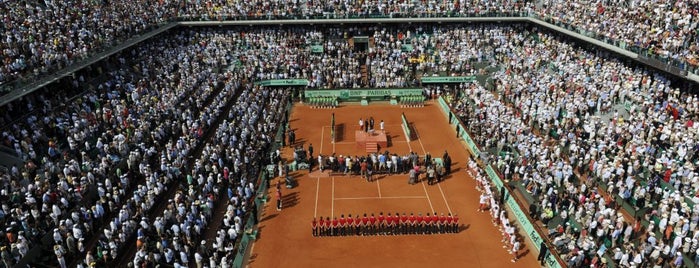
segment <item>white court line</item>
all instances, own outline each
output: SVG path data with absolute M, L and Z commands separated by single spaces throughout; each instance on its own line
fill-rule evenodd
M 416 130 L 415 132 L 416 138 L 418 141 L 423 151 L 423 154 L 426 154 L 426 151 L 422 142 L 421 141 L 420 136 Z M 413 127 L 414 130 L 417 128 Z
M 418 199 L 429 198 L 425 196 L 391 196 L 389 197 L 353 197 L 339 198 L 335 198 L 335 200 L 361 200 L 380 199 Z
M 441 187 L 441 184 L 439 183 L 437 184 L 444 201 L 449 211 L 449 213 L 453 213 L 452 212 L 449 205 L 444 193 Z M 426 154 L 426 151 L 422 142 L 421 141 L 420 136 L 416 130 L 416 134 L 415 132 L 418 141 L 423 151 L 423 154 Z
M 380 186 L 379 179 L 376 179 L 377 186 L 379 198 L 381 198 L 381 190 Z
M 385 128 L 387 126 L 400 126 L 403 124 L 401 123 L 397 124 L 384 124 Z M 358 125 L 353 125 L 353 128 L 356 130 L 358 130 L 359 125 L 357 124 Z M 329 125 L 324 125 L 320 127 L 332 128 L 331 127 L 333 126 Z M 379 124 L 375 124 L 375 127 L 379 127 Z M 379 131 L 381 130 L 377 128 L 375 131 Z M 340 124 L 336 124 L 336 126 L 338 125 Z M 346 126 L 349 124 L 345 124 Z M 357 123 L 356 121 L 355 123 Z
M 340 145 L 347 144 L 356 144 L 356 141 L 350 141 L 348 142 L 336 142 L 334 143 Z M 395 141 L 392 141 L 392 143 L 408 143 L 407 141 L 399 140 Z
M 432 211 L 434 212 L 435 211 L 430 198 L 425 185 L 423 180 L 423 182 L 421 182 L 422 185 L 426 195 L 428 201 L 430 206 L 431 210 Z
M 446 198 L 444 193 L 439 183 L 437 184 L 441 194 L 444 200 L 448 210 L 451 215 L 452 212 Z
M 320 149 L 318 153 L 319 155 L 322 154 L 323 149 L 323 145 L 324 131 L 325 128 L 323 127 L 322 126 L 321 137 Z
M 316 177 L 317 181 L 317 182 L 316 194 L 315 201 L 314 218 L 317 217 L 318 198 L 319 190 L 319 177 Z
M 406 143 L 407 143 L 409 147 L 409 151 L 411 152 L 413 151 L 411 146 L 410 143 L 410 137 L 406 135 Z M 404 131 L 404 135 L 407 134 L 404 130 L 403 133 Z
M 332 191 L 331 214 L 331 218 L 334 218 L 334 203 L 335 199 L 334 194 L 335 192 L 334 177 L 332 177 Z

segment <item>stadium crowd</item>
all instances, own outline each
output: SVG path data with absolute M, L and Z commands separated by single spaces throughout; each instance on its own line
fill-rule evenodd
M 86 93 L 67 105 L 60 105 L 61 98 L 49 99 L 40 95 L 37 99 L 35 114 L 25 118 L 3 132 L 3 142 L 15 148 L 18 155 L 26 161 L 25 167 L 14 167 L 2 177 L 4 206 L 2 218 L 8 238 L 3 244 L 3 255 L 8 257 L 6 263 L 16 263 L 48 231 L 52 230 L 59 266 L 67 265 L 65 256 L 85 256 L 84 261 L 75 262 L 85 266 L 113 261 L 131 234 L 136 233 L 139 245 L 149 242 L 146 238 L 167 229 L 190 242 L 194 233 L 198 236 L 210 217 L 212 203 L 221 191 L 219 183 L 208 176 L 206 188 L 181 190 L 169 203 L 163 217 L 149 215 L 158 199 L 171 187 L 178 187 L 170 182 L 186 178 L 190 187 L 195 181 L 204 184 L 200 172 L 211 169 L 208 158 L 190 163 L 193 151 L 230 100 L 241 89 L 239 73 L 216 70 L 227 66 L 231 44 L 225 34 L 212 32 L 183 32 L 145 44 L 133 52 L 134 62 L 121 58 L 119 70 L 107 74 L 107 79 L 95 91 Z M 259 133 L 273 131 L 272 118 L 265 118 L 270 124 L 244 132 L 239 140 L 250 140 Z M 257 151 L 230 154 L 231 163 L 250 164 Z M 207 144 L 202 155 L 217 161 L 214 146 Z M 257 118 L 258 110 L 236 110 L 249 115 L 252 120 Z M 184 242 L 173 239 L 165 244 L 178 249 Z M 98 238 L 93 249 L 85 244 L 90 237 Z M 85 196 L 91 187 L 96 196 Z M 193 166 L 192 173 L 188 174 L 187 165 Z M 231 176 L 240 174 L 237 166 Z M 250 189 L 245 189 L 246 197 L 251 195 Z M 281 99 L 278 92 L 273 99 Z M 125 68 L 133 63 L 136 68 Z
M 497 152 L 510 145 L 516 153 L 493 156 L 493 164 L 507 181 L 517 181 L 536 201 L 530 209 L 531 216 L 548 224 L 555 216 L 561 219 L 559 228 L 553 227 L 550 235 L 570 266 L 590 264 L 596 253 L 609 250 L 613 260 L 623 266 L 639 265 L 644 262 L 681 265 L 686 255 L 696 261 L 699 233 L 696 226 L 699 215 L 692 205 L 697 201 L 696 160 L 696 127 L 693 122 L 696 116 L 697 105 L 692 96 L 681 93 L 660 75 L 624 65 L 619 61 L 580 49 L 541 32 L 537 38 L 526 39 L 521 33 L 499 41 L 506 43 L 492 56 L 504 68 L 494 74 L 494 91 L 477 84 L 462 84 L 461 97 L 452 105 L 473 135 L 474 140 L 485 149 L 495 148 Z M 622 204 L 615 201 L 618 196 L 632 207 L 630 213 L 649 207 L 634 218 L 623 218 Z M 641 220 L 651 221 L 645 236 L 641 228 Z M 618 107 L 630 101 L 628 116 Z
M 252 145 L 268 146 L 287 93 L 280 91 L 262 91 L 251 85 L 253 81 L 282 78 L 309 78 L 312 88 L 367 87 L 399 87 L 414 84 L 415 73 L 473 74 L 472 60 L 496 62 L 503 69 L 493 74 L 495 91 L 476 84 L 463 84 L 453 106 L 483 148 L 513 147 L 517 153 L 493 158 L 493 163 L 507 180 L 519 182 L 535 201 L 532 216 L 546 223 L 560 217 L 561 227 L 552 228 L 551 237 L 569 265 L 589 264 L 598 250 L 609 252 L 615 262 L 628 266 L 645 261 L 681 264 L 685 256 L 697 261 L 699 213 L 691 207 L 698 200 L 696 98 L 678 90 L 659 74 L 626 65 L 603 54 L 588 52 L 549 35 L 514 27 L 474 26 L 449 26 L 415 29 L 376 28 L 372 35 L 375 46 L 368 53 L 356 52 L 342 40 L 340 29 L 302 30 L 269 28 L 240 31 L 181 31 L 146 43 L 131 52 L 133 59 L 119 58 L 120 70 L 109 72 L 97 88 L 66 103 L 66 99 L 40 93 L 25 105 L 35 113 L 3 129 L 2 141 L 26 162 L 24 166 L 13 167 L 1 177 L 3 203 L 0 217 L 7 236 L 0 247 L 4 264 L 12 264 L 22 258 L 47 233 L 52 234 L 59 266 L 75 260 L 83 266 L 113 261 L 133 233 L 140 246 L 132 265 L 138 266 L 144 262 L 189 263 L 224 259 L 242 231 L 244 215 L 251 211 L 249 199 L 255 195 L 256 166 L 262 159 Z M 204 19 L 219 19 L 225 16 L 280 17 L 298 13 L 309 16 L 331 13 L 338 15 L 408 13 L 413 15 L 451 10 L 466 13 L 501 12 L 525 9 L 514 1 L 479 3 L 455 1 L 440 5 L 411 7 L 400 2 L 365 2 L 366 6 L 349 6 L 331 1 L 282 2 L 250 1 L 229 5 L 223 2 L 181 6 L 165 1 L 156 3 L 112 1 L 100 3 L 24 3 L 0 2 L 5 36 L 0 42 L 0 82 L 65 66 L 95 51 L 178 15 L 200 16 Z M 692 2 L 613 3 L 599 4 L 580 2 L 569 5 L 546 1 L 541 5 L 527 4 L 526 9 L 554 15 L 554 19 L 590 31 L 611 34 L 606 38 L 653 49 L 654 53 L 692 63 L 696 49 L 696 8 Z M 227 212 L 211 246 L 201 242 L 217 201 L 226 197 Z M 241 95 L 212 140 L 202 140 L 235 95 Z M 624 219 L 616 195 L 635 208 L 653 207 L 635 218 Z M 166 203 L 163 215 L 152 215 L 160 196 L 169 191 L 178 192 Z M 324 53 L 314 53 L 307 48 L 316 41 L 323 45 Z M 83 77 L 76 77 L 71 92 L 86 86 Z M 641 220 L 652 220 L 646 236 L 640 227 Z M 412 69 L 409 61 L 421 55 L 427 57 Z M 629 101 L 628 116 L 615 108 Z M 190 159 L 197 147 L 203 147 L 200 158 Z M 100 12 L 83 12 L 101 6 Z M 367 65 L 365 78 L 361 66 Z
M 456 2 L 446 1 L 439 4 L 426 5 L 405 1 L 366 1 L 362 2 L 312 1 L 247 1 L 241 2 L 219 1 L 196 2 L 158 1 L 154 2 L 117 0 L 113 1 L 87 1 L 69 2 L 48 0 L 44 1 L 0 1 L 0 12 L 3 23 L 0 28 L 4 38 L 0 38 L 0 84 L 18 79 L 29 79 L 61 69 L 115 45 L 135 35 L 143 33 L 163 23 L 176 20 L 273 19 L 316 17 L 339 17 L 400 14 L 404 16 L 414 16 L 435 15 L 449 10 L 460 13 L 505 13 L 522 11 L 522 6 L 515 1 L 469 2 L 464 1 Z
M 29 79 L 62 68 L 119 43 L 127 38 L 144 32 L 162 23 L 175 20 L 280 19 L 288 18 L 349 17 L 375 15 L 395 17 L 503 15 L 533 15 L 566 26 L 583 33 L 593 33 L 598 38 L 622 47 L 644 49 L 649 54 L 676 61 L 681 65 L 695 69 L 698 64 L 697 4 L 692 1 L 608 1 L 604 2 L 576 1 L 570 4 L 564 1 L 551 0 L 534 2 L 526 1 L 444 1 L 438 2 L 384 1 L 341 2 L 335 1 L 250 1 L 240 2 L 216 1 L 179 3 L 174 1 L 160 1 L 154 2 L 117 0 L 113 1 L 83 1 L 67 3 L 59 1 L 27 2 L 5 1 L 0 3 L 3 24 L 0 28 L 6 38 L 0 38 L 0 84 L 21 78 Z M 86 10 L 99 10 L 92 13 Z
M 570 3 L 563 1 L 548 0 L 540 1 L 538 5 L 531 7 L 537 15 L 568 26 L 582 33 L 592 33 L 597 38 L 616 45 L 628 48 L 636 47 L 647 50 L 650 55 L 657 55 L 696 68 L 699 63 L 699 49 L 696 45 L 699 37 L 697 12 L 699 7 L 697 1 L 607 1 L 603 2 L 595 1 L 576 1 Z
M 0 17 L 3 23 L 0 27 L 3 38 L 0 38 L 0 84 L 19 78 L 27 78 L 58 70 L 87 57 L 105 48 L 113 46 L 135 35 L 151 29 L 158 24 L 170 20 L 176 13 L 175 4 L 165 4 L 163 0 L 158 2 L 138 1 L 91 1 L 83 0 L 71 2 L 48 0 L 44 1 L 0 1 Z

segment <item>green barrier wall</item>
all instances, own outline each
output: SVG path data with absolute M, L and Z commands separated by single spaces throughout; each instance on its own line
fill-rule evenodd
M 305 79 L 280 79 L 276 80 L 268 80 L 260 81 L 255 83 L 256 85 L 267 86 L 307 86 L 309 83 L 309 81 Z
M 407 119 L 404 114 L 401 114 L 402 124 L 401 124 L 406 136 L 406 137 L 409 142 L 412 138 L 412 134 Z
M 240 268 L 244 267 L 243 263 L 249 246 L 253 239 L 253 236 L 244 233 L 241 238 L 240 244 L 238 246 L 235 258 L 233 262 L 233 268 Z M 258 183 L 259 185 L 257 192 L 258 196 L 262 195 L 263 196 L 267 194 L 267 183 L 265 182 L 268 178 L 267 177 L 267 170 L 261 168 L 261 172 Z M 253 229 L 254 225 L 253 217 L 249 217 L 245 225 L 243 230 Z M 265 202 L 263 198 L 256 197 L 254 201 L 258 209 L 264 208 L 264 202 Z
M 354 100 L 358 100 L 362 98 L 384 98 L 393 96 L 402 97 L 400 96 L 422 95 L 423 91 L 422 89 L 415 88 L 411 89 L 344 89 L 322 90 L 304 90 L 304 98 L 306 99 L 318 97 L 334 97 L 343 101 Z

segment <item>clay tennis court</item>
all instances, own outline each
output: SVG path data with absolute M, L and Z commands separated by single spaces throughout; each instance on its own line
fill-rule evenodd
M 290 173 L 297 179 L 298 186 L 292 189 L 283 188 L 283 210 L 278 212 L 275 207 L 274 186 L 280 178 L 276 178 L 271 182 L 270 197 L 260 217 L 258 238 L 253 245 L 246 267 L 482 267 L 537 267 L 536 255 L 528 252 L 531 245 L 525 243 L 518 262 L 511 263 L 512 256 L 503 247 L 500 233 L 492 223 L 489 213 L 477 212 L 479 192 L 475 188 L 476 182 L 466 173 L 468 151 L 455 136 L 455 130 L 449 126 L 446 117 L 435 102 L 428 102 L 424 108 L 403 108 L 387 104 L 347 105 L 334 109 L 314 109 L 297 103 L 290 116 L 290 128 L 295 130 L 298 144 L 314 144 L 314 157 L 319 154 L 366 155 L 365 149 L 357 147 L 354 140 L 359 118 L 374 118 L 378 130 L 378 121 L 384 120 L 390 147 L 379 149 L 404 154 L 412 150 L 422 157 L 427 152 L 440 158 L 446 149 L 452 158 L 452 174 L 439 184 L 429 186 L 422 176 L 422 183 L 409 186 L 407 174 L 374 176 L 375 182 L 369 182 L 356 176 L 332 176 L 328 171 L 320 173 L 315 164 L 313 173 L 303 170 Z M 424 213 L 433 212 L 458 214 L 462 226 L 458 234 L 312 237 L 311 221 L 315 217 L 334 217 L 378 212 L 390 213 Z M 412 141 L 408 142 L 401 127 L 401 113 L 404 113 L 414 132 Z M 336 119 L 336 143 L 331 143 L 330 130 L 332 112 Z M 292 150 L 288 146 L 282 151 L 286 159 L 292 159 Z

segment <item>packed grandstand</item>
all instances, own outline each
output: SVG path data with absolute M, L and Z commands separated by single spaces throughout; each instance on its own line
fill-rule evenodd
M 2 266 L 28 265 L 76 267 L 158 264 L 178 266 L 230 267 L 254 204 L 260 167 L 266 165 L 286 108 L 297 96 L 282 88 L 262 88 L 254 82 L 277 79 L 308 79 L 307 89 L 420 87 L 442 92 L 485 155 L 484 159 L 525 196 L 531 218 L 549 228 L 547 240 L 562 262 L 571 268 L 603 264 L 589 262 L 599 251 L 617 266 L 630 267 L 648 263 L 663 265 L 692 265 L 699 261 L 699 211 L 693 207 L 699 198 L 699 156 L 696 84 L 586 44 L 577 43 L 562 34 L 525 23 L 432 24 L 425 23 L 402 27 L 391 25 L 260 26 L 180 28 L 169 30 L 0 108 L 1 151 L 23 161 L 0 169 L 0 223 L 7 233 L 0 243 Z M 524 16 L 539 19 L 694 73 L 698 63 L 698 1 L 255 1 L 44 1 L 1 1 L 0 88 L 5 93 L 22 88 L 28 82 L 67 67 L 167 23 L 185 21 L 351 18 L 468 17 Z M 422 86 L 419 76 L 477 76 L 479 80 L 451 86 Z M 347 41 L 350 36 L 368 36 L 372 46 L 366 51 L 355 51 Z M 221 218 L 214 219 L 215 211 L 224 211 Z

